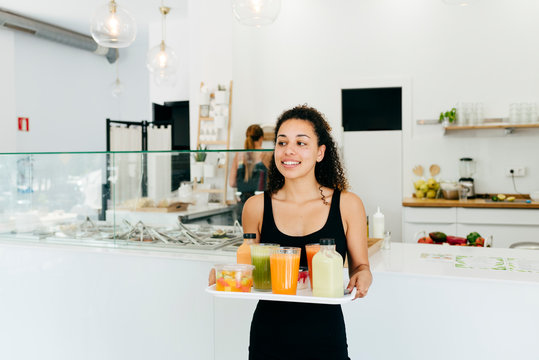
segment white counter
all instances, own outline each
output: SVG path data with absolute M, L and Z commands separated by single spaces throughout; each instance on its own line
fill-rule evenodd
M 257 301 L 214 298 L 204 291 L 209 270 L 214 263 L 234 261 L 234 253 L 189 251 L 169 253 L 165 252 L 46 244 L 0 240 L 0 317 L 1 359 L 173 359 L 246 359 L 250 322 Z M 455 267 L 456 256 L 516 258 L 528 260 L 527 267 L 538 260 L 539 252 L 507 249 L 466 248 L 394 243 L 391 250 L 377 252 L 371 259 L 374 281 L 367 297 L 343 306 L 347 330 L 350 358 L 357 359 L 537 359 L 539 330 L 539 274 L 504 270 L 463 269 Z M 422 259 L 420 254 L 446 254 L 448 259 Z
M 389 274 L 401 276 L 411 275 L 444 278 L 484 280 L 493 281 L 530 282 L 539 286 L 539 251 L 498 248 L 488 248 L 426 244 L 414 244 L 392 243 L 392 250 L 386 251 L 382 250 L 376 253 L 370 258 L 371 268 L 377 274 Z
M 392 250 L 379 252 L 371 258 L 374 282 L 367 298 L 343 307 L 349 336 L 351 358 L 370 359 L 538 359 L 537 340 L 539 336 L 539 272 L 524 273 L 516 270 L 499 270 L 456 267 L 455 256 L 469 256 L 467 264 L 473 267 L 487 267 L 491 265 L 490 257 L 527 260 L 520 265 L 537 266 L 539 259 L 539 252 L 507 249 L 457 247 L 423 244 L 392 244 Z M 448 254 L 448 259 L 421 258 L 421 254 Z
M 120 249 L 111 247 L 61 245 L 19 240 L 0 240 L 0 331 L 0 359 L 21 360 L 33 359 L 56 360 L 181 359 L 213 359 L 213 300 L 205 292 L 209 270 L 216 263 L 233 261 L 235 254 L 185 250 L 181 252 L 170 252 Z

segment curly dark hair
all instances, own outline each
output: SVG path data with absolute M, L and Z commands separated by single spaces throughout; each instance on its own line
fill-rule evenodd
M 279 129 L 284 122 L 291 119 L 298 119 L 307 121 L 311 123 L 318 138 L 318 146 L 325 145 L 326 147 L 324 158 L 315 165 L 315 177 L 319 184 L 326 187 L 342 191 L 348 189 L 349 185 L 344 172 L 335 143 L 331 135 L 331 128 L 323 114 L 314 108 L 305 105 L 301 105 L 285 111 L 280 115 L 275 126 L 274 144 L 276 141 Z M 273 194 L 283 187 L 285 180 L 283 176 L 276 167 L 275 159 L 272 157 L 268 174 L 268 191 Z

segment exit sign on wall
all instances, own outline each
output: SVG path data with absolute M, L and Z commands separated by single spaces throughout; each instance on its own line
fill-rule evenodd
M 25 117 L 18 117 L 18 130 L 20 131 L 24 131 L 28 132 L 29 130 L 29 118 Z

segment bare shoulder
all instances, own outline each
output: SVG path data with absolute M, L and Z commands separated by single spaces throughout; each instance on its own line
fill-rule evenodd
M 366 226 L 366 216 L 364 206 L 361 198 L 357 195 L 351 192 L 343 191 L 341 194 L 341 201 L 340 205 L 341 215 L 345 232 L 347 236 L 350 234 L 355 233 L 364 226 Z M 360 233 L 365 233 L 365 230 L 360 230 Z
M 259 194 L 251 197 L 245 202 L 242 213 L 242 224 L 247 225 L 251 228 L 254 227 L 260 229 L 263 217 L 264 207 L 264 194 Z
M 341 208 L 344 212 L 344 215 L 353 214 L 364 213 L 364 206 L 362 201 L 360 197 L 354 193 L 347 191 L 343 191 L 341 194 Z
M 264 194 L 259 194 L 252 196 L 245 202 L 244 209 L 247 209 L 254 212 L 259 211 L 263 212 L 264 202 Z

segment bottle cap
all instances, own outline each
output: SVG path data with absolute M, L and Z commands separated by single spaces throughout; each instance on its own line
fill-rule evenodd
M 320 239 L 320 244 L 321 246 L 328 245 L 335 245 L 335 240 L 332 238 L 322 238 L 324 239 Z
M 243 236 L 244 239 L 256 239 L 256 234 L 254 233 L 244 233 Z

